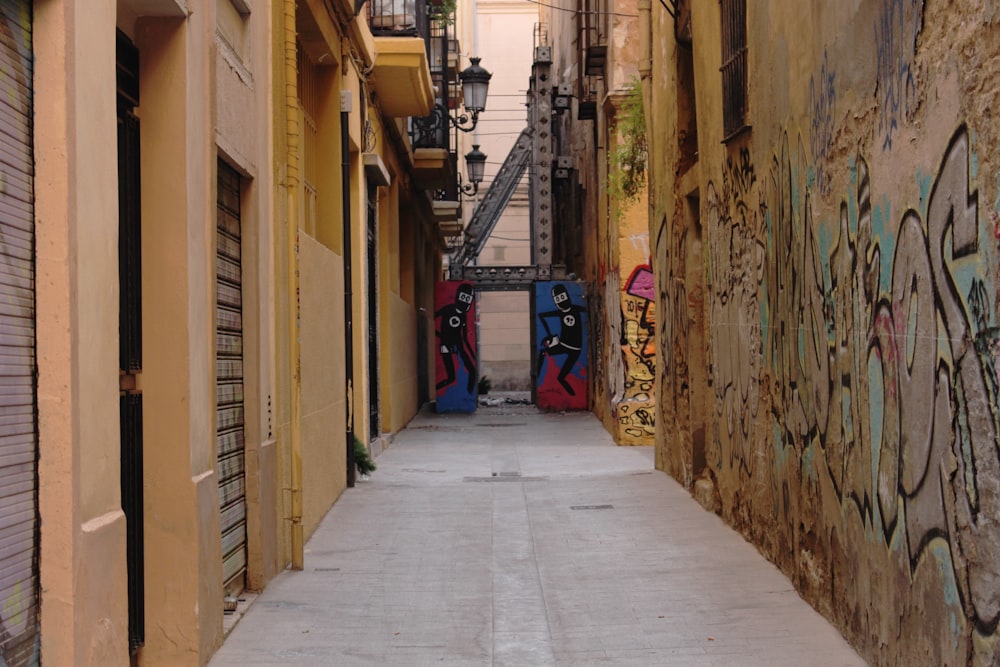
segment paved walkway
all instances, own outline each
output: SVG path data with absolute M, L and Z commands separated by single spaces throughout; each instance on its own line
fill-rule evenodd
M 830 624 L 804 603 L 784 576 L 716 516 L 703 510 L 674 480 L 654 469 L 652 448 L 616 448 L 592 414 L 541 415 L 530 406 L 483 407 L 475 416 L 420 414 L 377 461 L 378 470 L 338 500 L 306 547 L 304 571 L 284 571 L 261 594 L 230 635 L 209 666 L 345 665 L 508 665 L 512 666 L 657 665 L 736 667 L 860 666 L 865 664 Z

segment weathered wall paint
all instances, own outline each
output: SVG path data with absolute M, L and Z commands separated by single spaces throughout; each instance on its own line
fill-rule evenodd
M 477 382 L 478 378 L 476 344 L 476 303 L 473 283 L 468 281 L 441 281 L 435 285 L 435 332 L 437 345 L 436 368 L 437 412 L 475 412 L 478 393 Z
M 539 281 L 535 285 L 535 304 L 536 338 L 539 343 L 537 354 L 537 406 L 543 410 L 584 410 L 588 408 L 587 345 L 588 332 L 586 308 L 582 285 L 576 283 Z
M 748 10 L 750 131 L 722 145 L 719 14 L 716 3 L 692 4 L 699 154 L 688 172 L 675 138 L 678 58 L 669 16 L 654 20 L 651 108 L 668 110 L 648 115 L 652 141 L 651 226 L 657 275 L 659 420 L 672 426 L 657 433 L 657 464 L 690 486 L 699 476 L 712 481 L 719 513 L 762 549 L 873 664 L 1000 664 L 1000 456 L 998 452 L 1000 375 L 1000 137 L 987 112 L 1000 101 L 997 79 L 1000 24 L 979 0 L 933 6 L 920 0 L 862 0 L 849 7 L 823 5 L 803 14 L 800 3 L 771 0 Z M 698 375 L 704 375 L 710 401 L 703 417 L 695 412 Z M 689 202 L 707 243 L 692 253 Z

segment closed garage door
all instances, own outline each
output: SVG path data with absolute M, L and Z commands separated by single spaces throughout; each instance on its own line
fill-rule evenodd
M 31 28 L 30 1 L 0 0 L 0 88 L 5 93 L 0 96 L 0 664 L 16 667 L 38 664 L 37 543 L 37 453 L 35 383 L 34 245 L 33 198 Z
M 244 589 L 246 566 L 246 525 L 243 364 L 242 290 L 240 196 L 241 176 L 225 163 L 219 160 L 218 174 L 217 249 L 217 357 L 217 467 L 219 483 L 222 532 L 223 574 L 226 595 L 237 595 Z

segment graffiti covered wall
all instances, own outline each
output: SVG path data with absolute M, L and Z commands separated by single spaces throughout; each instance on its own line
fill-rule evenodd
M 1000 17 L 979 1 L 958 2 L 946 8 L 919 0 L 864 0 L 852 8 L 825 7 L 813 13 L 807 30 L 792 20 L 799 3 L 770 0 L 748 15 L 751 130 L 721 143 L 718 8 L 694 5 L 695 48 L 712 52 L 697 74 L 699 161 L 685 179 L 669 168 L 652 174 L 658 269 L 657 307 L 664 316 L 657 335 L 662 414 L 677 418 L 698 372 L 708 377 L 703 478 L 711 482 L 720 514 L 760 547 L 873 664 L 1000 665 L 1000 259 L 1000 134 L 991 124 L 988 110 L 999 102 Z M 657 435 L 657 463 L 687 484 L 698 448 L 663 433 Z M 685 226 L 682 201 L 694 197 L 704 230 L 705 248 L 680 260 Z M 688 324 L 704 317 L 707 356 L 698 369 L 691 354 L 682 365 L 676 352 L 698 347 L 690 332 L 672 324 L 681 310 Z M 654 122 L 653 136 L 668 165 L 682 160 L 668 138 L 669 122 Z M 703 303 L 677 291 L 677 276 L 705 276 Z M 672 73 L 654 73 L 653 108 L 669 97 Z M 813 63 L 807 67 L 754 77 L 773 62 Z
M 447 412 L 474 412 L 477 405 L 478 387 L 476 336 L 476 311 L 474 285 L 467 281 L 443 281 L 436 284 L 435 290 L 436 380 L 436 411 L 440 413 Z

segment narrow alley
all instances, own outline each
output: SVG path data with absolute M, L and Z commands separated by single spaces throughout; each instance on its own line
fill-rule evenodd
M 674 479 L 653 468 L 653 447 L 616 447 L 592 413 L 539 413 L 534 406 L 504 404 L 465 414 L 420 413 L 377 460 L 378 469 L 340 497 L 307 544 L 303 571 L 284 570 L 255 601 L 250 599 L 210 667 L 262 665 L 534 665 L 844 666 L 865 664 L 831 625 L 801 599 L 789 581 L 737 533 L 699 505 Z

